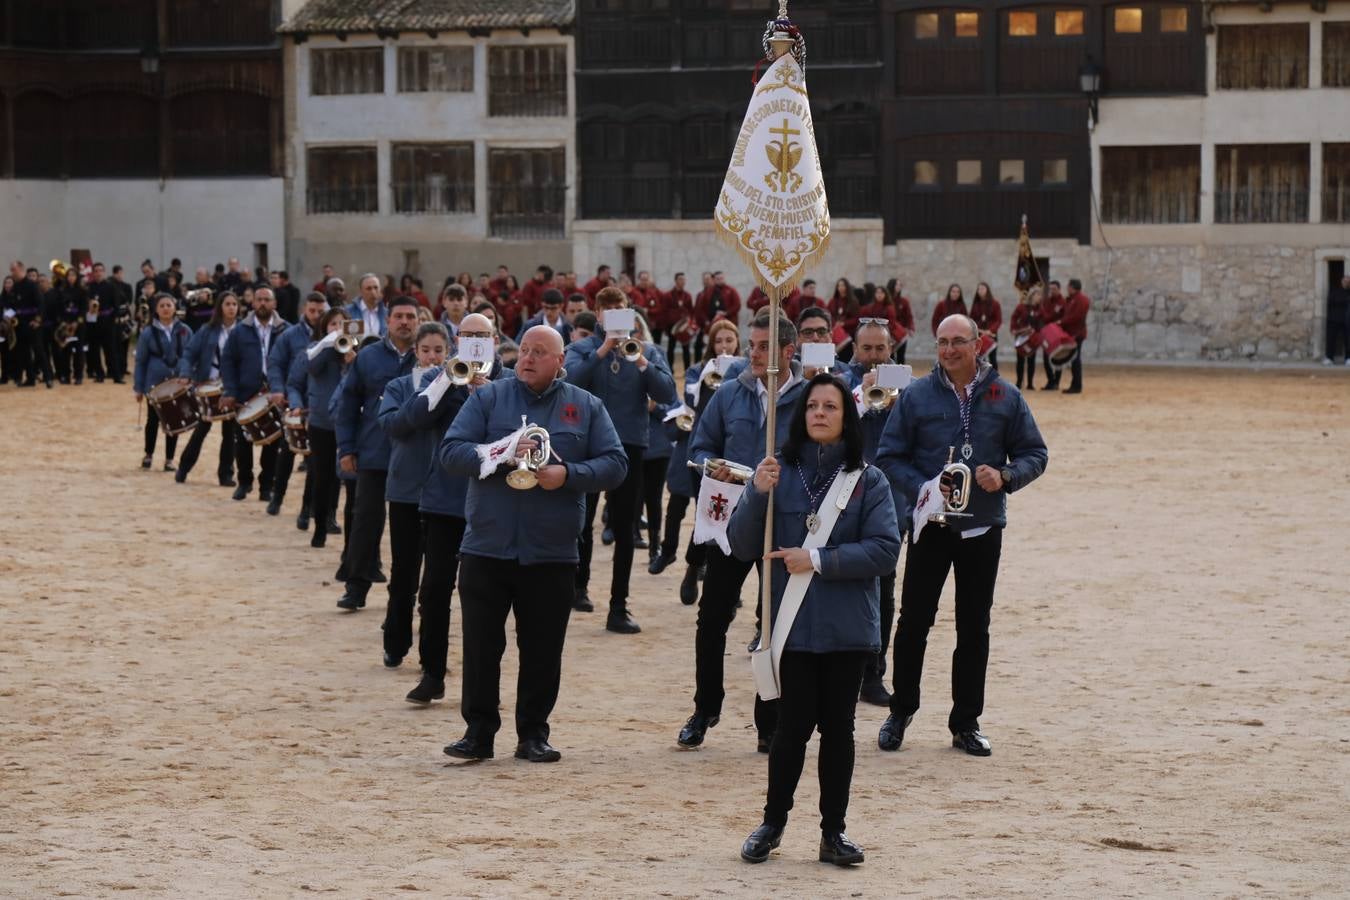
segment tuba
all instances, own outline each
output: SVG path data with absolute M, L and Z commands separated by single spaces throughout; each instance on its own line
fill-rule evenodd
M 446 365 L 446 370 L 453 385 L 458 386 L 467 385 L 475 376 L 480 375 L 486 376 L 490 368 L 488 364 L 483 362 L 471 362 L 455 357 L 448 361 Z
M 948 518 L 964 517 L 971 515 L 965 512 L 969 503 L 973 479 L 971 470 L 964 462 L 954 461 L 955 447 L 949 447 L 948 461 L 943 468 L 941 477 L 943 482 L 949 482 L 949 496 L 945 499 L 943 511 L 930 516 L 930 521 L 944 525 L 950 524 Z
M 520 490 L 529 490 L 538 484 L 538 472 L 547 462 L 551 453 L 549 435 L 546 429 L 533 424 L 526 427 L 521 436 L 521 440 L 534 439 L 539 445 L 516 461 L 517 468 L 505 477 L 510 487 Z
M 866 408 L 870 411 L 879 411 L 889 408 L 895 401 L 899 393 L 899 389 L 881 387 L 874 384 L 867 389 L 864 395 L 864 401 Z
M 722 458 L 708 458 L 702 465 L 698 464 L 692 461 L 687 462 L 688 467 L 696 470 L 705 477 L 711 477 L 713 472 L 724 466 L 731 470 L 732 480 L 736 483 L 744 484 L 752 480 L 754 473 L 753 469 Z

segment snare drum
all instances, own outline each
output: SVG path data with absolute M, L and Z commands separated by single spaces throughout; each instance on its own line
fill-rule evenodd
M 268 445 L 281 438 L 284 430 L 281 410 L 264 394 L 259 394 L 245 403 L 238 411 L 237 420 L 242 436 L 255 445 L 262 446 Z
M 1041 342 L 1052 365 L 1059 367 L 1070 361 L 1075 353 L 1077 346 L 1076 341 L 1056 323 L 1051 323 L 1041 328 Z
M 1019 356 L 1028 357 L 1034 356 L 1035 352 L 1040 346 L 1042 341 L 1040 330 L 1033 330 L 1016 336 L 1014 344 L 1015 349 Z
M 166 435 L 173 436 L 192 430 L 200 421 L 199 411 L 191 393 L 189 380 L 185 378 L 170 378 L 153 387 L 147 395 L 147 400 L 155 409 L 162 429 Z
M 227 411 L 222 408 L 223 394 L 223 384 L 221 380 L 217 379 L 196 385 L 195 394 L 201 419 L 207 422 L 227 421 L 235 417 L 234 411 Z
M 992 334 L 985 332 L 980 334 L 977 355 L 979 357 L 985 357 L 997 348 L 997 340 Z
M 309 456 L 311 451 L 309 444 L 307 429 L 307 411 L 300 409 L 287 411 L 283 418 L 286 442 L 288 447 L 292 453 L 298 456 Z

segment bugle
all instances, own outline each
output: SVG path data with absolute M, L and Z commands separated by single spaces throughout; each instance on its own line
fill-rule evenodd
M 899 393 L 898 388 L 888 388 L 873 384 L 867 388 L 864 394 L 864 403 L 868 410 L 877 411 L 889 408 L 895 401 Z
M 966 464 L 954 459 L 955 447 L 949 447 L 948 461 L 943 468 L 941 478 L 943 482 L 948 484 L 949 492 L 944 501 L 944 511 L 930 515 L 930 521 L 944 525 L 949 524 L 949 518 L 966 517 L 970 515 L 966 512 L 970 499 L 970 492 L 974 482 L 971 470 Z
M 521 441 L 531 439 L 535 441 L 537 446 L 529 451 L 523 456 L 516 459 L 516 469 L 507 475 L 506 480 L 510 487 L 521 490 L 531 489 L 538 484 L 538 471 L 546 465 L 551 453 L 548 430 L 532 424 L 527 426 L 521 437 Z
M 754 477 L 754 469 L 720 458 L 709 458 L 701 465 L 692 461 L 687 462 L 687 466 L 696 470 L 706 477 L 712 477 L 713 473 L 724 466 L 730 470 L 733 482 L 746 484 Z

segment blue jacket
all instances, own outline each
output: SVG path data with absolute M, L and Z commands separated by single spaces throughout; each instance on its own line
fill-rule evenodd
M 292 361 L 296 355 L 302 353 L 311 341 L 312 329 L 308 323 L 301 321 L 289 327 L 279 339 L 275 339 L 269 351 L 267 372 L 269 384 L 274 391 L 284 391 Z
M 896 572 L 901 541 L 889 483 L 877 467 L 866 467 L 845 509 L 840 513 L 827 542 L 819 549 L 820 571 L 812 577 L 799 612 L 789 633 L 785 649 L 804 652 L 877 651 L 880 647 L 878 578 Z M 774 547 L 781 548 L 802 547 L 807 536 L 806 516 L 815 509 L 808 497 L 801 476 L 811 483 L 814 490 L 825 492 L 843 458 L 842 443 L 826 447 L 810 442 L 803 448 L 800 477 L 793 464 L 783 463 L 782 475 L 774 493 Z M 733 511 L 727 534 L 734 555 L 745 562 L 762 558 L 768 493 L 761 493 L 751 485 Z M 789 576 L 782 560 L 772 561 L 772 604 L 775 620 Z
M 567 346 L 565 361 L 568 382 L 583 388 L 601 399 L 612 418 L 622 443 L 644 448 L 649 445 L 649 416 L 646 403 L 649 397 L 659 403 L 668 403 L 676 398 L 675 383 L 664 353 L 652 344 L 644 343 L 644 352 L 649 366 L 641 372 L 635 363 L 624 360 L 617 349 L 603 359 L 596 352 L 605 339 L 604 334 L 597 334 Z M 619 365 L 618 372 L 613 371 L 612 363 L 617 360 Z
M 578 538 L 585 516 L 585 495 L 612 489 L 622 484 L 627 472 L 627 456 L 602 401 L 578 387 L 557 379 L 538 395 L 519 379 L 501 379 L 475 390 L 454 419 L 439 449 L 439 462 L 449 474 L 470 477 L 465 510 L 466 530 L 461 546 L 461 553 L 499 559 L 517 560 L 522 565 L 578 562 Z M 508 464 L 486 479 L 479 480 L 480 461 L 476 446 L 497 440 L 521 428 L 523 418 L 548 430 L 551 447 L 566 467 L 567 477 L 560 489 L 546 491 L 538 487 L 520 491 L 507 485 Z
M 664 423 L 665 432 L 672 445 L 672 450 L 666 472 L 666 484 L 671 493 L 689 497 L 697 496 L 697 482 L 694 471 L 688 467 L 691 432 L 681 431 L 673 420 Z M 692 387 L 698 380 L 703 366 L 696 364 L 687 369 L 684 375 L 683 401 L 693 409 Z M 700 394 L 700 407 L 705 406 L 712 395 L 711 391 L 703 390 Z M 697 409 L 694 423 L 697 424 Z
M 212 367 L 221 369 L 219 357 L 224 355 L 219 346 L 219 339 L 223 326 L 211 326 L 207 325 L 195 331 L 179 364 L 178 374 L 191 380 L 196 384 L 210 380 Z
M 221 357 L 221 375 L 225 395 L 243 403 L 262 391 L 265 380 L 261 346 L 254 314 L 250 314 L 232 330 Z M 290 325 L 274 314 L 271 329 L 271 343 L 275 343 Z M 284 384 L 277 384 L 275 390 L 284 390 Z
M 467 495 L 470 477 L 450 474 L 435 462 L 434 457 L 421 493 L 420 510 L 427 513 L 464 518 Z M 438 442 L 470 395 L 468 388 L 461 386 L 449 390 L 437 408 L 447 407 L 448 421 L 437 436 Z M 514 370 L 507 368 L 497 359 L 487 377 L 491 381 L 514 378 Z
M 749 361 L 747 356 L 741 355 L 727 365 L 727 370 L 724 374 L 724 380 L 731 380 L 738 377 L 747 368 Z M 837 359 L 831 373 L 841 378 L 850 389 L 856 386 L 858 382 L 854 379 L 849 365 Z M 800 365 L 800 351 L 794 357 L 793 362 Z
M 966 463 L 973 473 L 980 464 L 1011 469 L 1012 479 L 1002 492 L 989 493 L 974 485 L 965 517 L 951 520 L 956 531 L 1006 525 L 1006 494 L 1028 485 L 1046 469 L 1048 451 L 1022 393 L 986 365 L 981 368 L 973 395 L 970 427 L 973 456 Z M 877 466 L 885 472 L 897 494 L 896 508 L 914 509 L 922 485 L 937 476 L 947 461 L 949 447 L 955 447 L 957 461 L 964 441 L 958 399 L 946 375 L 936 364 L 932 373 L 912 382 L 892 407 L 884 427 L 877 456 Z
M 327 347 L 311 360 L 306 351 L 297 355 L 296 362 L 292 367 L 287 386 L 288 398 L 294 391 L 300 395 L 304 407 L 309 410 L 308 425 L 312 427 L 335 431 L 335 421 L 330 409 L 331 402 L 337 395 L 337 389 L 345 368 L 342 356 L 333 347 Z
M 380 398 L 388 382 L 411 371 L 415 357 L 412 348 L 401 355 L 387 337 L 379 343 L 373 343 L 360 350 L 341 383 L 335 427 L 339 458 L 351 454 L 356 454 L 358 470 L 382 471 L 387 469 L 390 451 L 389 441 L 378 424 Z
M 378 423 L 391 444 L 385 497 L 386 501 L 413 504 L 419 504 L 435 453 L 450 421 L 448 396 L 443 397 L 435 410 L 430 410 L 427 398 L 419 392 L 436 379 L 442 369 L 436 368 L 422 374 L 421 384 L 413 386 L 413 373 L 392 379 L 385 387 L 379 406 Z
M 151 325 L 142 329 L 137 344 L 134 378 L 134 391 L 143 395 L 161 382 L 177 374 L 192 336 L 191 330 L 181 322 L 175 320 L 169 328 L 173 338 L 167 337 L 157 325 Z
M 747 367 L 734 379 L 726 378 L 698 417 L 689 448 L 690 460 L 700 465 L 709 457 L 719 457 L 753 468 L 765 457 L 766 422 L 756 385 L 757 380 Z M 777 400 L 776 447 L 786 442 L 792 412 L 805 386 L 805 382 L 798 382 Z M 795 361 L 791 364 L 793 373 L 800 374 L 800 366 Z
M 682 405 L 678 400 L 671 403 L 659 404 L 649 413 L 649 445 L 643 455 L 644 460 L 651 459 L 669 460 L 672 455 L 674 441 L 669 435 L 663 418 L 673 409 Z
M 359 296 L 345 307 L 348 318 L 364 322 L 364 302 Z M 387 336 L 387 318 L 388 312 L 386 304 L 382 300 L 378 302 L 376 310 L 378 314 L 380 329 L 380 337 Z
M 537 325 L 545 324 L 544 319 L 544 314 L 542 310 L 524 322 L 516 336 L 516 342 L 519 343 L 523 338 L 526 331 Z M 563 319 L 554 330 L 559 331 L 565 346 L 571 341 L 571 326 Z
M 308 409 L 307 402 L 306 385 L 309 359 L 303 349 L 291 357 L 285 384 L 285 393 L 288 406 L 293 409 L 302 408 Z M 308 418 L 312 424 L 312 415 Z

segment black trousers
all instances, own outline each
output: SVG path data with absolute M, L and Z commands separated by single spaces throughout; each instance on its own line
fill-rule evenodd
M 313 480 L 310 487 L 309 508 L 315 535 L 327 535 L 327 519 L 333 510 L 338 483 L 336 467 L 336 431 L 310 426 L 309 431 L 311 450 L 309 470 Z
M 418 594 L 418 587 L 423 551 L 423 537 L 422 520 L 417 505 L 391 501 L 387 504 L 391 551 L 391 567 L 387 586 L 389 598 L 383 629 L 384 651 L 401 660 L 412 646 L 413 614 Z
M 628 469 L 624 481 L 616 488 L 606 493 L 607 508 L 615 540 L 613 557 L 610 596 L 611 610 L 626 608 L 634 549 L 633 533 L 636 520 L 641 485 L 643 448 L 633 445 L 623 444 L 628 460 Z M 587 495 L 586 519 L 578 540 L 579 563 L 576 568 L 575 585 L 577 590 L 588 589 L 594 538 L 594 524 L 599 494 Z
M 951 732 L 978 729 L 978 720 L 983 711 L 986 670 L 989 652 L 989 624 L 1001 548 L 1002 528 L 995 527 L 979 537 L 962 539 L 958 533 L 944 526 L 929 525 L 907 554 L 902 586 L 900 617 L 894 643 L 894 689 L 889 710 L 899 718 L 914 714 L 920 708 L 920 683 L 928 633 L 934 622 L 940 596 L 950 570 L 955 569 L 955 619 L 957 640 L 952 662 L 952 707 L 948 722 Z
M 649 544 L 653 549 L 659 546 L 661 532 L 662 501 L 665 487 L 665 475 L 669 461 L 669 457 L 649 458 L 644 457 L 642 465 L 642 499 L 646 517 Z
M 905 364 L 906 358 L 907 344 L 907 340 L 906 342 L 897 346 L 893 354 L 893 358 L 897 364 Z
M 229 482 L 233 474 L 235 441 L 244 439 L 238 436 L 238 426 L 234 420 L 221 421 L 221 441 L 219 449 L 217 476 L 221 483 Z M 185 479 L 197 462 L 205 439 L 212 428 L 213 422 L 202 421 L 194 429 L 183 452 L 179 466 L 179 474 Z
M 452 609 L 452 597 L 460 559 L 460 547 L 466 526 L 464 518 L 423 512 L 424 560 L 418 603 L 420 616 L 419 653 L 422 672 L 435 679 L 444 680 L 447 669 L 449 631 Z
M 879 578 L 880 622 L 880 631 L 881 645 L 878 653 L 870 655 L 863 673 L 864 682 L 882 681 L 887 669 L 887 658 L 895 610 L 895 587 L 897 579 L 895 573 Z
M 1016 357 L 1016 373 L 1017 385 L 1020 389 L 1023 384 L 1023 378 L 1025 370 L 1025 385 L 1034 386 L 1034 380 L 1036 375 L 1037 365 L 1036 357 L 1034 353 L 1025 356 L 1019 353 Z
M 153 456 L 158 436 L 160 432 L 160 418 L 154 405 L 146 401 L 147 414 L 144 432 L 144 439 L 145 457 Z M 165 444 L 165 455 L 166 461 L 172 461 L 174 457 L 178 438 L 178 435 L 166 435 Z
M 57 377 L 64 381 L 68 381 L 73 376 L 74 380 L 78 382 L 83 380 L 85 368 L 85 354 L 82 342 L 82 338 L 77 336 L 75 340 L 69 342 L 63 347 L 58 347 L 52 343 L 55 359 L 55 369 Z
M 384 499 L 387 474 L 385 470 L 359 470 L 356 484 L 355 508 L 350 522 L 343 531 L 348 537 L 345 564 L 347 574 L 346 587 L 348 593 L 361 598 L 366 597 L 371 584 L 371 577 L 377 569 L 379 549 L 385 526 L 386 504 Z
M 743 584 L 756 563 L 745 562 L 723 553 L 715 543 L 703 545 L 707 568 L 698 607 L 695 642 L 696 688 L 694 700 L 696 711 L 711 717 L 720 716 L 724 697 L 724 662 L 727 632 L 734 619 Z M 755 699 L 755 724 L 760 735 L 766 737 L 774 733 L 775 725 L 774 703 Z
M 235 463 L 238 474 L 238 483 L 243 486 L 252 486 L 254 482 L 253 452 L 255 447 L 242 433 L 238 431 L 234 444 Z M 276 462 L 280 449 L 281 438 L 259 449 L 258 484 L 260 491 L 268 491 L 272 488 Z
M 1079 342 L 1071 358 L 1067 364 L 1070 368 L 1071 378 L 1071 387 L 1082 387 L 1082 360 L 1083 344 Z M 1059 387 L 1063 366 L 1057 368 L 1052 365 L 1048 353 L 1043 352 L 1043 361 L 1047 376 L 1046 387 L 1055 388 Z
M 682 354 L 684 369 L 689 370 L 691 363 L 691 342 L 679 342 L 675 335 L 672 333 L 668 335 L 669 345 L 668 358 L 671 362 L 672 369 L 673 368 L 676 350 L 678 346 Z
M 126 369 L 123 356 L 120 349 L 116 325 L 111 317 L 98 319 L 92 326 L 86 324 L 89 349 L 89 367 L 91 374 L 98 378 L 108 377 L 117 380 L 124 379 Z
M 987 358 L 992 369 L 996 372 L 998 371 L 997 352 L 997 346 L 987 354 Z
M 499 716 L 501 660 L 506 644 L 506 620 L 509 612 L 514 614 L 519 662 L 515 724 L 519 740 L 548 739 L 550 732 L 548 719 L 556 703 L 560 685 L 562 654 L 573 597 L 570 589 L 575 567 L 571 562 L 523 566 L 513 560 L 493 559 L 465 554 L 460 565 L 460 584 L 463 625 L 463 671 L 461 712 L 466 724 L 466 736 L 491 743 L 502 722 Z
M 273 470 L 273 476 L 271 488 L 273 499 L 280 503 L 284 498 L 295 463 L 295 455 L 290 449 L 286 442 L 283 434 L 282 438 L 275 442 L 278 448 Z
M 40 373 L 44 382 L 50 383 L 53 379 L 53 373 L 48 351 L 49 340 L 42 328 L 34 328 L 26 324 L 17 326 L 17 371 L 23 375 L 26 383 L 36 382 Z
M 1334 359 L 1337 354 L 1338 344 L 1346 358 L 1350 360 L 1350 319 L 1346 318 L 1345 310 L 1338 311 L 1329 311 L 1326 323 L 1326 348 L 1325 357 Z
M 822 832 L 844 832 L 855 753 L 853 736 L 856 705 L 864 666 L 872 654 L 860 652 L 816 653 L 785 651 L 780 661 L 780 697 L 777 703 L 778 723 L 769 752 L 767 797 L 764 812 L 764 823 L 784 827 L 803 768 L 806 748 L 814 730 L 820 733 L 818 768 Z

